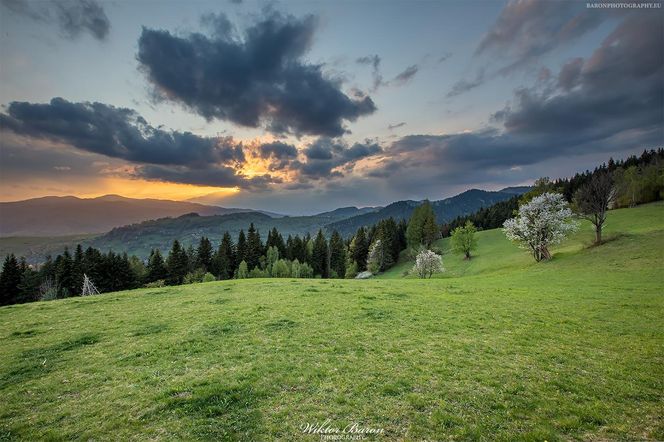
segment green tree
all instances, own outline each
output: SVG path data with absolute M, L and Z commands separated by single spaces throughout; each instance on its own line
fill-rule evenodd
M 225 232 L 217 252 L 214 257 L 213 270 L 219 280 L 230 279 L 234 273 L 234 255 L 233 244 L 229 233 Z
M 188 258 L 186 251 L 183 249 L 178 240 L 174 240 L 173 245 L 167 259 L 166 264 L 168 271 L 167 284 L 173 285 L 182 284 L 184 278 L 189 271 Z
M 477 230 L 473 223 L 468 220 L 464 226 L 455 228 L 452 232 L 451 237 L 452 248 L 455 252 L 464 254 L 464 259 L 471 260 L 471 252 L 477 248 L 477 241 L 476 234 Z
M 147 269 L 146 282 L 152 282 L 160 280 L 166 280 L 168 276 L 168 270 L 164 261 L 163 257 L 161 253 L 158 249 L 153 249 L 150 254 L 148 261 Z
M 246 261 L 247 251 L 247 243 L 245 234 L 243 230 L 240 230 L 237 243 L 236 250 L 236 260 L 238 267 L 241 261 Z
M 77 287 L 74 279 L 73 270 L 73 261 L 71 256 L 67 247 L 65 247 L 64 252 L 55 259 L 56 280 L 60 288 L 60 295 L 64 297 L 80 295 L 80 291 L 81 287 Z
M 259 267 L 260 262 L 260 258 L 263 254 L 263 248 L 258 230 L 255 228 L 253 223 L 251 223 L 247 234 L 247 244 L 246 255 L 245 259 L 249 268 L 252 269 Z
M 239 265 L 238 267 L 237 276 L 238 279 L 245 279 L 249 277 L 249 275 L 248 266 L 246 261 L 242 260 Z
M 323 278 L 327 278 L 329 274 L 328 269 L 328 247 L 326 239 L 321 230 L 320 229 L 314 241 L 312 253 L 312 267 L 315 275 L 319 275 Z
M 20 295 L 20 291 L 19 286 L 21 282 L 21 273 L 19 264 L 14 254 L 6 256 L 0 276 L 0 305 L 8 305 L 18 302 Z
M 203 236 L 200 240 L 198 247 L 196 251 L 196 267 L 203 269 L 204 273 L 209 271 L 211 267 L 212 255 L 213 252 L 211 243 L 208 238 Z
M 330 237 L 329 250 L 330 271 L 332 276 L 338 278 L 343 278 L 345 274 L 346 260 L 346 250 L 343 239 L 335 229 Z
M 421 205 L 415 208 L 408 223 L 406 235 L 408 246 L 413 249 L 417 249 L 421 246 L 430 247 L 431 243 L 437 238 L 439 232 L 432 206 L 429 201 L 425 201 Z
M 279 259 L 279 252 L 276 246 L 271 246 L 267 249 L 266 256 L 266 270 L 269 276 L 273 276 L 272 273 L 273 267 Z
M 366 230 L 364 227 L 360 227 L 356 233 L 351 243 L 351 253 L 352 259 L 357 263 L 359 271 L 366 270 L 367 257 L 369 248 L 369 244 L 368 239 L 366 234 Z

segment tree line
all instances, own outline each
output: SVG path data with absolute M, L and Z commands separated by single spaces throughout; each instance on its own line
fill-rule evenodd
M 440 229 L 442 237 L 449 237 L 454 229 L 465 226 L 469 221 L 479 230 L 493 229 L 502 227 L 505 221 L 511 218 L 518 212 L 519 206 L 529 202 L 535 197 L 547 193 L 561 193 L 567 202 L 573 203 L 575 194 L 585 186 L 589 185 L 593 179 L 602 176 L 607 176 L 612 187 L 616 194 L 612 201 L 612 208 L 628 207 L 664 199 L 664 149 L 660 148 L 656 150 L 646 150 L 639 156 L 634 155 L 619 161 L 612 159 L 591 171 L 576 174 L 570 178 L 562 178 L 553 181 L 546 177 L 538 179 L 532 189 L 526 193 L 481 209 L 472 214 L 458 217 L 451 221 L 442 225 Z
M 350 238 L 344 239 L 336 230 L 327 238 L 321 229 L 313 238 L 310 234 L 284 237 L 275 227 L 269 231 L 264 242 L 252 222 L 247 231 L 241 230 L 236 240 L 226 231 L 215 249 L 208 237 L 201 237 L 197 246 L 184 247 L 179 240 L 175 239 L 166 257 L 157 249 L 152 250 L 147 260 L 110 251 L 106 253 L 92 247 L 84 249 L 78 244 L 73 254 L 67 248 L 53 259 L 49 256 L 38 269 L 29 266 L 24 258 L 18 258 L 11 254 L 5 259 L 0 276 L 0 305 L 80 296 L 85 274 L 101 293 L 149 286 L 177 285 L 204 281 L 266 277 L 317 278 L 353 278 L 370 267 L 374 273 L 386 270 L 397 262 L 400 253 L 406 246 L 407 223 L 388 218 L 368 228 L 362 227 Z

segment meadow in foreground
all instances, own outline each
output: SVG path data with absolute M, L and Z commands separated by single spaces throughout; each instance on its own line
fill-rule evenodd
M 556 250 L 553 261 L 539 264 L 507 241 L 499 230 L 480 233 L 477 254 L 470 262 L 448 253 L 444 258 L 446 273 L 431 281 L 400 277 L 409 264 L 407 260 L 377 280 L 237 280 L 125 292 L 0 308 L 0 439 L 120 439 L 320 440 L 320 436 L 301 433 L 301 425 L 329 421 L 337 428 L 355 422 L 367 427 L 384 428 L 383 440 L 491 440 L 664 439 L 664 348 L 662 252 L 664 248 L 664 204 L 656 204 L 611 212 L 606 232 L 608 241 L 600 247 L 589 247 L 593 234 L 587 226 Z

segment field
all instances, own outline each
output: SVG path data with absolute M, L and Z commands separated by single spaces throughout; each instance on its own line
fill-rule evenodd
M 506 240 L 500 231 L 480 232 L 477 256 L 469 262 L 447 252 L 444 257 L 446 273 L 429 281 L 402 277 L 406 261 L 376 280 L 237 280 L 158 289 L 149 289 L 0 308 L 0 439 L 101 440 L 207 439 L 220 440 L 321 440 L 320 436 L 302 433 L 302 425 L 326 422 L 340 429 L 355 422 L 384 432 L 366 440 L 664 440 L 664 267 L 664 205 L 660 203 L 610 213 L 604 246 L 589 247 L 593 234 L 588 225 L 556 250 L 553 261 L 539 264 Z M 438 245 L 447 251 L 447 240 Z

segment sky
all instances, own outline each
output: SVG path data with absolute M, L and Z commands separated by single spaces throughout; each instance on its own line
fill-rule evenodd
M 664 145 L 664 14 L 661 7 L 594 7 L 585 1 L 299 1 L 276 2 L 230 1 L 190 1 L 0 0 L 0 201 L 12 201 L 49 195 L 91 197 L 114 193 L 129 197 L 189 200 L 229 207 L 245 207 L 289 214 L 309 214 L 346 206 L 377 206 L 404 199 L 442 199 L 472 188 L 491 190 L 531 183 L 541 176 L 565 177 L 607 161 Z

